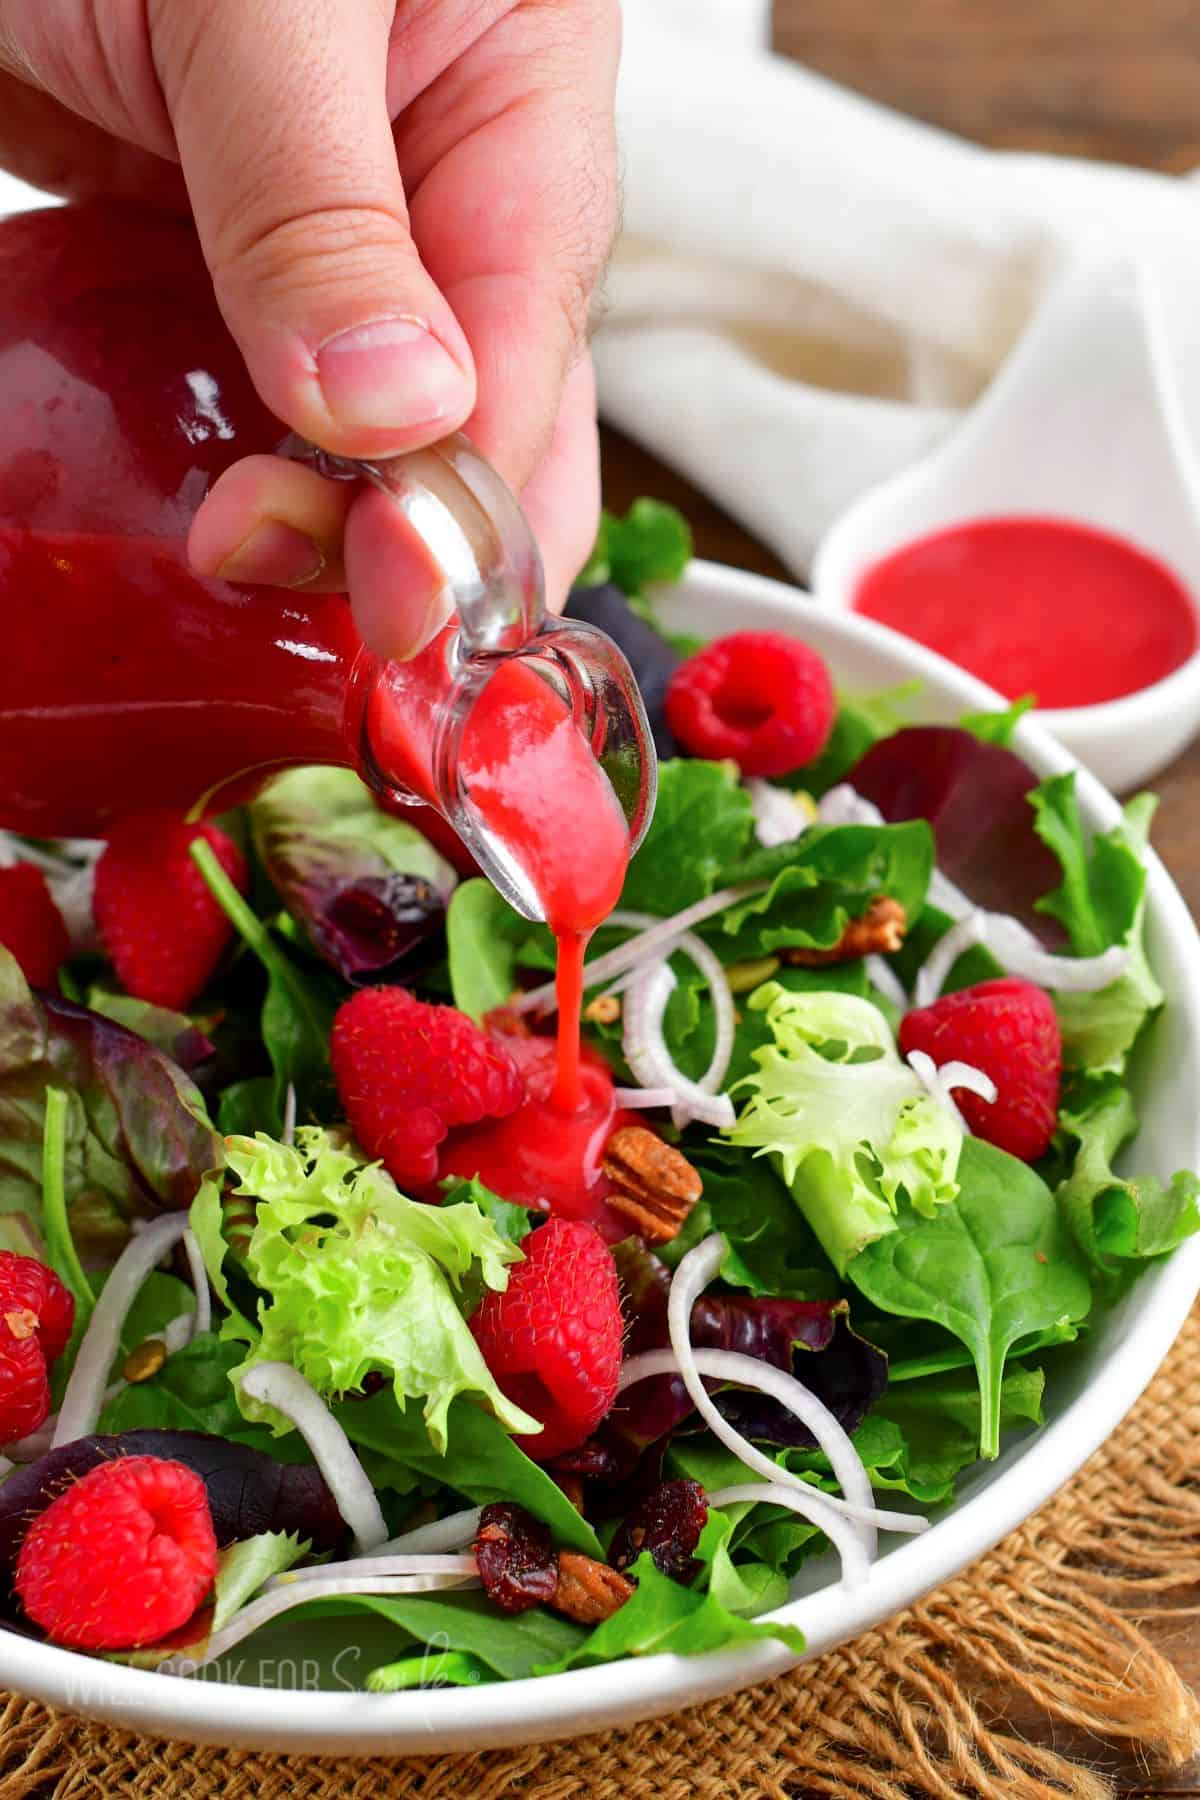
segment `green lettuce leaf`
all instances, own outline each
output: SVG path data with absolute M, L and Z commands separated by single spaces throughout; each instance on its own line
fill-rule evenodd
M 871 901 L 881 894 L 898 900 L 908 918 L 915 919 L 923 907 L 934 858 L 933 836 L 925 820 L 916 820 L 894 825 L 814 825 L 788 844 L 753 851 L 722 871 L 720 885 L 766 881 L 767 888 L 731 907 L 704 930 L 724 960 L 740 963 L 787 947 L 828 948 L 838 941 L 848 921 L 865 913 Z
M 661 764 L 655 813 L 645 840 L 632 860 L 621 895 L 621 906 L 667 917 L 714 892 L 727 879 L 742 879 L 735 871 L 752 838 L 753 822 L 752 804 L 733 764 L 675 759 Z
M 113 1022 L 51 994 L 34 996 L 12 955 L 0 948 L 0 1215 L 14 1216 L 8 1229 L 0 1217 L 0 1239 L 19 1251 L 37 1254 L 42 1224 L 43 1149 L 47 1087 L 66 1093 L 64 1192 L 73 1243 L 85 1265 L 112 1261 L 127 1239 L 130 1221 L 188 1205 L 206 1172 L 222 1162 L 221 1143 L 208 1118 L 203 1099 L 189 1076 L 157 1047 Z
M 257 1200 L 257 1219 L 246 1254 L 247 1273 L 267 1297 L 259 1306 L 260 1337 L 233 1378 L 260 1361 L 289 1361 L 325 1396 L 356 1391 L 369 1371 L 388 1373 L 397 1399 L 421 1398 L 430 1439 L 444 1449 L 449 1405 L 458 1393 L 478 1393 L 512 1431 L 524 1433 L 540 1430 L 538 1422 L 507 1400 L 493 1379 L 465 1321 L 457 1293 L 471 1276 L 494 1290 L 507 1286 L 507 1265 L 522 1255 L 471 1202 L 437 1207 L 409 1200 L 378 1165 L 366 1165 L 319 1128 L 303 1127 L 290 1147 L 266 1137 L 230 1140 L 225 1147 L 228 1167 L 240 1182 L 235 1194 Z M 287 1430 L 291 1426 L 266 1405 L 255 1403 L 239 1388 L 243 1414 Z
M 880 1310 L 940 1325 L 967 1346 L 975 1366 L 981 1399 L 980 1455 L 998 1455 L 1003 1375 L 1008 1354 L 1033 1334 L 1052 1330 L 1060 1341 L 1068 1341 L 1091 1308 L 1092 1293 L 1087 1271 L 1047 1186 L 1033 1169 L 979 1139 L 966 1138 L 958 1162 L 958 1196 L 954 1206 L 941 1206 L 923 1215 L 905 1203 L 894 1217 L 892 1230 L 870 1242 L 845 1267 L 851 1282 Z
M 1079 1077 L 1070 1084 L 1059 1116 L 1062 1133 L 1075 1147 L 1071 1172 L 1056 1189 L 1056 1198 L 1076 1241 L 1092 1266 L 1111 1277 L 1125 1272 L 1129 1264 L 1165 1254 L 1200 1229 L 1200 1181 L 1192 1172 L 1180 1171 L 1165 1185 L 1152 1177 L 1122 1178 L 1111 1167 L 1119 1149 L 1136 1135 L 1138 1121 L 1131 1094 L 1117 1075 L 1104 1073 Z
M 715 1230 L 722 1232 L 728 1247 L 720 1272 L 723 1280 L 758 1297 L 779 1297 L 806 1300 L 833 1299 L 838 1293 L 837 1278 L 808 1222 L 799 1214 L 787 1188 L 767 1159 L 751 1157 L 739 1149 L 714 1141 L 688 1154 L 703 1176 L 704 1192 L 676 1239 L 656 1248 L 660 1259 L 674 1268 L 692 1246 Z
M 956 1173 L 964 1137 L 946 1110 L 933 1101 L 901 1058 L 882 1013 L 868 1001 L 834 993 L 794 993 L 771 982 L 751 995 L 750 1006 L 765 1011 L 775 1041 L 757 1052 L 758 1072 L 747 1080 L 752 1095 L 727 1137 L 734 1145 L 768 1154 L 835 1268 L 844 1275 L 865 1247 L 898 1231 L 901 1196 L 916 1218 L 928 1218 L 945 1212 L 958 1191 Z
M 982 1421 L 979 1384 L 970 1371 L 957 1369 L 889 1387 L 855 1437 L 856 1447 L 866 1463 L 873 1487 L 905 1492 L 926 1507 L 952 1500 L 957 1476 L 978 1461 Z M 1040 1424 L 1044 1377 L 1041 1369 L 1014 1364 L 1006 1368 L 999 1396 L 999 1420 L 1001 1432 L 1025 1423 Z
M 190 851 L 211 892 L 242 939 L 262 964 L 267 976 L 267 989 L 261 1012 L 261 1035 L 275 1074 L 271 1114 L 257 1123 L 281 1131 L 288 1085 L 295 1087 L 300 1116 L 319 1115 L 328 1108 L 334 1092 L 329 1056 L 329 1040 L 334 1015 L 341 995 L 328 971 L 313 968 L 302 970 L 238 891 L 203 838 L 195 840 Z M 264 1089 L 255 1088 L 256 1096 L 266 1097 Z
M 1117 944 L 1130 948 L 1130 965 L 1118 980 L 1099 992 L 1055 995 L 1066 1061 L 1074 1067 L 1122 1072 L 1129 1052 L 1149 1017 L 1160 1009 L 1164 995 L 1148 964 L 1143 943 L 1146 877 L 1143 855 L 1156 802 L 1150 794 L 1137 797 L 1126 806 L 1121 824 L 1087 844 L 1075 794 L 1074 772 L 1046 779 L 1029 797 L 1035 811 L 1035 829 L 1063 866 L 1063 881 L 1037 905 L 1062 925 L 1077 956 L 1094 956 Z
M 634 500 L 623 519 L 606 510 L 602 511 L 596 543 L 575 584 L 585 587 L 611 582 L 632 598 L 640 597 L 647 585 L 678 582 L 692 556 L 692 535 L 685 517 L 673 506 L 644 496 Z
M 1030 693 L 1017 699 L 1007 708 L 966 714 L 960 720 L 961 727 L 970 732 L 981 742 L 1010 747 L 1016 728 L 1021 720 L 1036 704 L 1036 697 Z

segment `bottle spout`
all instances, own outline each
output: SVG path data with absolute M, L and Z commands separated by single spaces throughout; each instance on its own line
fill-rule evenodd
M 461 432 L 434 445 L 391 458 L 371 461 L 341 457 L 292 438 L 284 449 L 330 479 L 369 482 L 393 502 L 410 526 L 414 542 L 427 562 L 430 585 L 444 592 L 456 613 L 462 642 L 468 654 L 496 654 L 518 649 L 538 633 L 546 615 L 542 563 L 536 540 L 516 497 L 494 469 Z
M 605 634 L 590 625 L 547 617 L 540 551 L 518 501 L 494 469 L 461 433 L 429 448 L 375 463 L 339 458 L 294 440 L 287 448 L 331 479 L 368 481 L 398 507 L 411 530 L 413 561 L 452 605 L 452 630 L 416 661 L 438 654 L 438 685 L 430 729 L 427 791 L 500 892 L 526 918 L 547 918 L 544 846 L 532 844 L 530 835 L 571 810 L 570 796 L 547 789 L 578 781 L 577 806 L 592 810 L 594 825 L 616 804 L 624 821 L 625 854 L 637 848 L 651 820 L 657 784 L 657 755 L 636 680 L 623 654 Z M 418 666 L 391 663 L 373 677 L 395 715 L 403 714 Z M 364 760 L 368 774 L 395 799 L 404 797 L 379 732 Z M 560 728 L 570 726 L 571 750 L 565 761 Z

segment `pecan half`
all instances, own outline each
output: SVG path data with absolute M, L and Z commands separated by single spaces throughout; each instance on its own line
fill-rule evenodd
M 597 1624 L 613 1615 L 634 1592 L 634 1584 L 623 1575 L 608 1565 L 576 1552 L 560 1551 L 558 1557 L 558 1583 L 547 1604 L 580 1624 Z
M 903 944 L 907 923 L 904 906 L 888 896 L 880 896 L 873 900 L 863 916 L 848 922 L 838 942 L 827 949 L 783 948 L 777 953 L 786 964 L 812 967 L 831 965 L 872 954 L 886 954 L 898 950 Z
M 702 1192 L 702 1177 L 679 1151 L 642 1126 L 618 1127 L 605 1146 L 600 1166 L 613 1185 L 605 1200 L 611 1208 L 629 1220 L 635 1231 L 650 1243 L 666 1243 L 677 1235 Z

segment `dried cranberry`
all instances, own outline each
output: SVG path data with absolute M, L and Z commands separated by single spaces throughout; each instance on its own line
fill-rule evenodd
M 572 1450 L 564 1452 L 553 1458 L 547 1466 L 552 1475 L 571 1475 L 603 1481 L 614 1479 L 619 1471 L 617 1459 L 612 1450 L 593 1437 Z
M 508 1503 L 491 1503 L 483 1509 L 473 1547 L 482 1583 L 489 1599 L 505 1613 L 517 1614 L 552 1598 L 557 1584 L 557 1558 L 547 1528 L 522 1507 Z
M 629 1513 L 613 1539 L 610 1551 L 610 1565 L 624 1572 L 643 1551 L 649 1552 L 658 1571 L 685 1584 L 693 1579 L 699 1566 L 694 1554 L 708 1516 L 707 1500 L 702 1486 L 689 1479 L 676 1479 L 659 1484 Z

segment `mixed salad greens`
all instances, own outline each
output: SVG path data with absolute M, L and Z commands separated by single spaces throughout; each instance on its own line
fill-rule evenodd
M 678 514 L 641 501 L 625 520 L 608 519 L 572 609 L 613 631 L 636 667 L 663 753 L 656 817 L 629 870 L 618 914 L 592 941 L 587 992 L 623 1002 L 584 1007 L 585 1040 L 702 1178 L 703 1192 L 674 1238 L 614 1244 L 625 1323 L 623 1384 L 609 1415 L 573 1459 L 537 1462 L 537 1421 L 502 1388 L 467 1323 L 487 1293 L 502 1293 L 542 1216 L 476 1179 L 450 1182 L 439 1206 L 410 1196 L 352 1140 L 328 1055 L 334 1012 L 357 984 L 393 981 L 481 1021 L 500 1009 L 543 1020 L 555 946 L 477 877 L 462 878 L 412 824 L 383 812 L 348 771 L 299 768 L 280 777 L 226 826 L 253 859 L 247 898 L 202 843 L 194 855 L 237 932 L 237 947 L 187 1016 L 122 993 L 87 932 L 88 845 L 17 845 L 70 901 L 76 948 L 57 993 L 31 991 L 13 957 L 0 949 L 0 1246 L 49 1263 L 76 1299 L 74 1338 L 54 1369 L 51 1419 L 5 1453 L 0 1532 L 10 1624 L 32 1629 L 9 1587 L 25 1529 L 64 1485 L 117 1453 L 178 1458 L 204 1478 L 220 1551 L 213 1595 L 181 1632 L 116 1654 L 173 1672 L 201 1667 L 286 1610 L 292 1627 L 333 1614 L 350 1640 L 370 1617 L 390 1632 L 391 1653 L 364 1675 L 368 1689 L 513 1679 L 663 1650 L 695 1653 L 769 1635 L 800 1651 L 798 1629 L 767 1619 L 803 1562 L 834 1543 L 847 1580 L 868 1579 L 877 1528 L 918 1529 L 973 1464 L 1040 1420 L 1045 1375 L 1149 1262 L 1200 1228 L 1200 1183 L 1119 1176 L 1112 1163 L 1138 1129 L 1128 1068 L 1164 1001 L 1142 945 L 1149 798 L 1133 801 L 1117 829 L 1088 839 L 1069 775 L 1038 782 L 1008 746 L 1021 709 L 922 727 L 920 693 L 840 697 L 833 733 L 815 761 L 772 782 L 676 753 L 660 709 L 669 673 L 692 646 L 659 633 L 644 587 L 679 575 L 689 550 Z M 905 1009 L 1009 972 L 1051 993 L 1065 1054 L 1056 1131 L 1034 1165 L 968 1132 L 947 1083 L 897 1047 Z M 482 1507 L 522 1508 L 558 1550 L 602 1564 L 624 1522 L 663 1481 L 703 1488 L 704 1514 L 681 1577 L 645 1550 L 628 1564 L 632 1593 L 593 1624 L 540 1605 L 505 1613 L 479 1585 L 472 1551 Z M 883 896 L 904 911 L 900 947 L 824 961 Z

